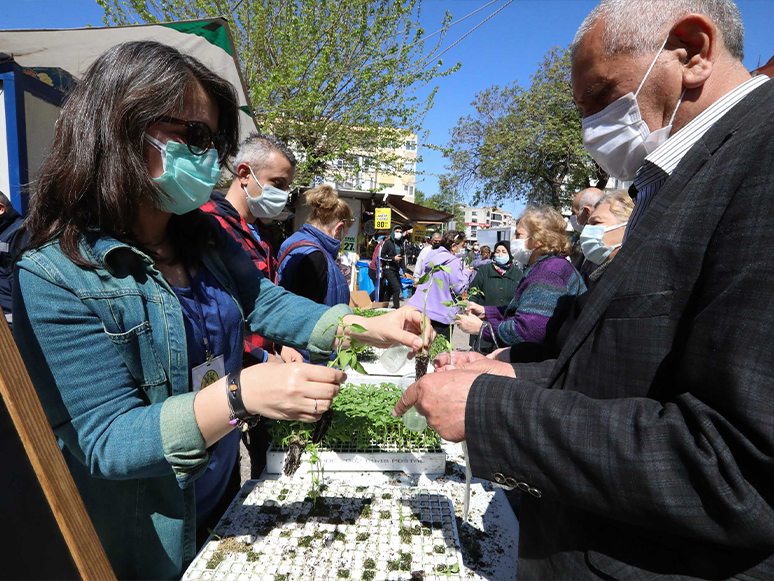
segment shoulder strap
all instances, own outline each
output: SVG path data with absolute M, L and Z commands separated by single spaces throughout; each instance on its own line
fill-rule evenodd
M 322 247 L 315 243 L 310 241 L 298 241 L 288 246 L 278 259 L 278 268 L 282 263 L 290 252 L 297 248 L 305 246 L 311 246 L 315 247 L 321 251 L 325 254 L 325 252 Z

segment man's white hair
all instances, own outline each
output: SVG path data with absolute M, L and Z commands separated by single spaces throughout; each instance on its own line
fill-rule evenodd
M 659 50 L 672 26 L 682 17 L 688 14 L 701 14 L 712 20 L 716 26 L 729 53 L 740 61 L 744 59 L 744 28 L 739 10 L 733 0 L 602 0 L 587 17 L 580 27 L 571 46 L 571 54 L 574 59 L 578 47 L 585 36 L 601 18 L 605 20 L 604 46 L 607 55 L 622 54 L 642 55 L 654 53 Z
M 588 206 L 594 208 L 604 196 L 604 192 L 596 188 L 588 188 L 583 191 L 579 199 L 578 203 L 578 207 L 581 209 Z

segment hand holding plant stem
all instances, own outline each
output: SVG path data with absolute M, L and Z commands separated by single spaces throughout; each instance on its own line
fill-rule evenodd
M 378 347 L 389 347 L 397 343 L 411 348 L 414 353 L 420 352 L 428 347 L 434 338 L 435 333 L 426 323 L 421 313 L 409 306 L 401 308 L 376 317 L 363 317 L 352 314 L 342 317 L 336 332 L 336 344 L 337 348 L 346 347 L 350 340 L 355 339 L 360 342 Z
M 442 291 L 446 286 L 443 280 L 435 278 L 435 274 L 441 271 L 451 274 L 451 269 L 443 265 L 437 265 L 431 262 L 430 265 L 430 270 L 425 273 L 417 282 L 418 287 L 427 283 L 427 288 L 420 290 L 423 294 L 422 329 L 422 337 L 427 336 L 427 318 L 426 314 L 427 308 L 427 301 L 429 290 L 433 283 L 437 284 Z M 421 379 L 426 373 L 429 362 L 429 350 L 423 347 L 416 361 L 416 380 Z

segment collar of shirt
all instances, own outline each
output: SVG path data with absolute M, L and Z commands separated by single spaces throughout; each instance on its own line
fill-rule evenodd
M 759 75 L 747 81 L 725 95 L 701 113 L 684 127 L 672 136 L 662 145 L 646 157 L 643 165 L 638 171 L 634 181 L 634 185 L 639 192 L 654 183 L 671 175 L 674 170 L 693 145 L 720 119 L 745 97 L 751 92 L 770 80 L 766 75 Z

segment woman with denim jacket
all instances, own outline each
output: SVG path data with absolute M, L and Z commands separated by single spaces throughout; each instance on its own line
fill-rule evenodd
M 50 153 L 41 168 L 29 214 L 30 246 L 18 266 L 15 304 L 21 316 L 15 328 L 17 341 L 66 460 L 118 578 L 178 579 L 196 552 L 196 535 L 234 494 L 229 488 L 238 458 L 238 429 L 263 417 L 315 421 L 328 409 L 346 375 L 336 370 L 315 365 L 270 363 L 240 371 L 244 326 L 275 342 L 308 349 L 315 358 L 326 359 L 346 325 L 357 322 L 366 329 L 357 338 L 379 346 L 399 342 L 419 349 L 431 339 L 416 337 L 422 321 L 409 309 L 372 319 L 356 317 L 345 304 L 329 308 L 288 293 L 267 281 L 239 245 L 198 208 L 206 202 L 225 158 L 235 152 L 238 116 L 234 88 L 195 59 L 156 42 L 132 42 L 116 46 L 97 59 L 64 104 Z

